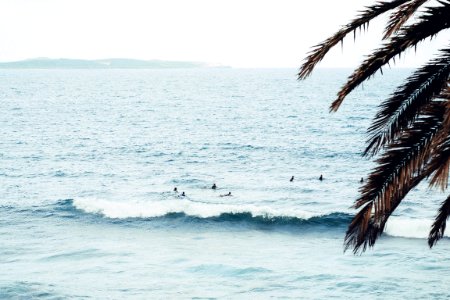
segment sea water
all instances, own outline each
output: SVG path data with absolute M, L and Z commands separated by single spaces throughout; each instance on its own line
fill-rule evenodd
M 385 233 L 374 248 L 361 255 L 343 252 L 343 237 L 354 210 L 350 208 L 357 196 L 361 177 L 365 178 L 375 163 L 361 156 L 367 136 L 366 131 L 380 103 L 410 74 L 411 70 L 392 70 L 383 76 L 378 75 L 348 97 L 338 112 L 329 114 L 328 107 L 351 70 L 318 70 L 309 80 L 297 82 L 294 69 L 216 69 L 116 70 L 1 70 L 0 78 L 0 298 L 89 299 L 108 299 L 237 298 L 248 299 L 285 298 L 325 299 L 330 298 L 407 299 L 450 298 L 449 280 L 450 242 L 444 237 L 433 250 L 428 249 L 426 237 L 437 208 L 446 195 L 423 184 L 410 193 L 391 219 Z M 230 192 L 232 197 L 219 197 Z

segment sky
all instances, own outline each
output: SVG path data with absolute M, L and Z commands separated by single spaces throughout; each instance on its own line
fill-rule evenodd
M 86 0 L 0 0 L 0 61 L 13 61 L 36 57 L 89 59 L 112 58 L 132 58 L 149 60 L 153 59 L 206 62 L 211 64 L 245 68 L 288 67 L 298 68 L 311 47 L 328 37 L 356 15 L 364 6 L 372 4 L 374 0 L 316 0 L 312 1 L 298 0 Z M 378 47 L 386 17 L 381 17 L 370 25 L 369 33 L 359 34 L 355 44 L 352 36 L 345 40 L 343 51 L 339 45 L 319 66 L 325 67 L 354 67 L 373 49 Z M 425 41 L 418 48 L 417 53 L 412 51 L 396 65 L 402 67 L 416 66 L 426 61 L 441 47 L 448 44 L 450 36 L 448 31 L 430 43 Z

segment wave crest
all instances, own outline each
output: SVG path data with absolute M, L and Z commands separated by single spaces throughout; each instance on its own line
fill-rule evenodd
M 390 217 L 390 218 L 386 225 L 385 231 L 384 231 L 387 235 L 395 237 L 414 238 L 423 239 L 428 238 L 429 232 L 431 228 L 433 221 L 428 219 L 416 219 L 401 217 Z M 448 229 L 444 236 L 446 237 L 450 237 L 450 233 Z
M 92 198 L 82 198 L 67 201 L 76 209 L 91 214 L 97 214 L 110 219 L 173 219 L 182 218 L 183 220 L 194 221 L 235 222 L 245 222 L 257 224 L 271 225 L 316 226 L 322 226 L 344 230 L 354 216 L 343 212 L 332 212 L 323 214 L 304 211 L 296 209 L 276 209 L 266 206 L 259 206 L 248 204 L 243 205 L 199 202 L 191 201 L 187 199 L 169 200 L 154 202 L 142 202 L 137 201 L 123 202 Z M 416 219 L 401 217 L 390 217 L 385 229 L 385 234 L 394 237 L 426 239 L 433 221 L 426 219 Z M 444 235 L 450 238 L 450 231 Z
M 275 209 L 270 207 L 247 204 L 242 205 L 198 202 L 192 201 L 185 199 L 160 201 L 156 202 L 121 202 L 102 199 L 94 199 L 82 198 L 72 200 L 73 207 L 86 213 L 97 214 L 112 219 L 147 218 L 160 218 L 167 217 L 171 218 L 179 216 L 194 219 L 203 219 L 217 221 L 247 221 L 259 223 L 272 224 L 298 225 L 308 223 L 312 224 L 333 225 L 342 225 L 347 224 L 351 217 L 349 214 L 341 213 L 319 214 L 295 209 Z

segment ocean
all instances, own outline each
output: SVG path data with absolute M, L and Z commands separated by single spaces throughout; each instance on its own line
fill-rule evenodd
M 389 222 L 385 233 L 373 248 L 360 255 L 343 251 L 343 241 L 347 225 L 355 212 L 351 207 L 363 179 L 374 166 L 372 160 L 360 157 L 365 145 L 366 131 L 379 105 L 412 70 L 394 69 L 376 76 L 349 96 L 337 113 L 329 113 L 329 105 L 351 71 L 346 69 L 320 69 L 307 81 L 296 81 L 296 69 L 251 69 L 202 68 L 196 69 L 124 70 L 0 70 L 0 77 L 0 261 L 0 299 L 255 299 L 279 298 L 288 299 L 441 299 L 450 297 L 448 285 L 450 240 L 445 237 L 430 251 L 425 240 L 437 209 L 447 195 L 422 183 L 408 195 Z M 220 197 L 230 191 L 232 197 Z

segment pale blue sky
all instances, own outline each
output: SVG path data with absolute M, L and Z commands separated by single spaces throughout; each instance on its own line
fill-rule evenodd
M 0 61 L 10 61 L 36 57 L 96 59 L 101 58 L 131 58 L 199 61 L 236 67 L 298 67 L 309 48 L 324 39 L 353 17 L 360 8 L 374 2 L 370 0 L 347 0 L 343 1 L 329 0 L 302 1 L 298 0 L 159 0 L 0 0 Z M 354 44 L 352 38 L 345 42 L 343 55 L 339 46 L 320 66 L 335 67 L 355 66 L 369 50 L 377 45 L 384 19 L 380 18 L 370 26 L 371 32 L 364 35 Z M 413 52 L 400 62 L 400 66 L 414 66 L 427 60 L 438 47 L 448 42 L 450 35 L 447 31 L 444 36 L 431 43 L 424 43 L 418 49 L 417 55 Z

